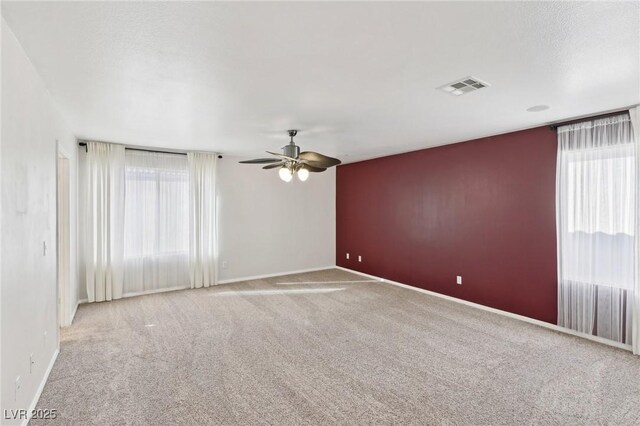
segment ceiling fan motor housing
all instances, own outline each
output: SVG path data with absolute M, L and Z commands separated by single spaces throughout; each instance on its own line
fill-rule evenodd
M 298 158 L 300 153 L 300 147 L 294 144 L 288 144 L 282 148 L 283 150 L 283 155 L 284 155 L 291 158 Z

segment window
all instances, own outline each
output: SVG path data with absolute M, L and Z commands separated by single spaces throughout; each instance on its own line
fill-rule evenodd
M 633 236 L 633 209 L 634 204 L 633 177 L 635 173 L 633 144 L 629 143 L 618 146 L 575 151 L 567 153 L 567 181 L 566 185 L 568 206 L 567 219 L 568 232 L 582 232 L 591 233 L 600 232 L 611 235 L 622 234 Z
M 635 164 L 636 156 L 630 120 L 625 114 L 562 127 L 558 129 L 557 213 L 558 223 L 558 324 L 581 332 L 593 334 L 624 343 L 630 341 L 631 315 L 630 302 L 634 285 L 635 206 L 636 176 Z
M 215 153 L 191 152 L 186 155 L 150 152 L 128 149 L 122 145 L 88 141 L 84 171 L 86 178 L 81 180 L 85 186 L 81 194 L 86 198 L 81 205 L 85 210 L 79 215 L 83 222 L 84 243 L 81 261 L 85 269 L 87 298 L 90 302 L 118 299 L 124 296 L 189 287 L 198 288 L 216 285 L 216 157 Z
M 137 283 L 134 290 L 142 292 L 156 289 L 188 285 L 189 219 L 189 175 L 187 157 L 183 155 L 154 153 L 127 150 L 125 158 L 124 249 L 125 272 L 124 276 L 126 288 L 131 289 L 132 283 Z
M 560 154 L 562 179 L 560 188 L 565 208 L 561 213 L 564 219 L 561 231 L 564 235 L 561 256 L 564 268 L 565 278 L 575 282 L 621 288 L 633 288 L 633 248 L 634 240 L 635 166 L 634 147 L 631 138 L 625 139 L 611 139 L 611 144 L 571 147 Z

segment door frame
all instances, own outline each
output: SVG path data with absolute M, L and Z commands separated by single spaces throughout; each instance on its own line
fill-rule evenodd
M 71 249 L 70 192 L 71 188 L 70 175 L 70 162 L 71 156 L 56 139 L 57 150 L 56 157 L 56 284 L 56 304 L 57 322 L 59 328 L 69 325 L 69 300 L 71 281 Z M 64 184 L 65 193 L 64 199 L 60 199 L 62 186 Z M 61 226 L 61 220 L 64 221 L 65 226 Z M 66 206 L 60 204 L 65 202 Z M 63 168 L 60 167 L 64 164 Z

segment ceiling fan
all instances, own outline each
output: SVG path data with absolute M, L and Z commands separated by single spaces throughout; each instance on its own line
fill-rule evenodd
M 279 168 L 279 175 L 282 180 L 289 183 L 295 173 L 301 181 L 307 181 L 310 172 L 323 172 L 328 168 L 341 164 L 340 160 L 320 154 L 315 152 L 307 151 L 300 152 L 300 147 L 294 144 L 293 138 L 297 135 L 297 130 L 287 130 L 291 139 L 288 145 L 282 147 L 283 152 L 282 154 L 266 151 L 266 152 L 279 158 L 263 158 L 250 160 L 240 161 L 240 163 L 247 164 L 268 164 L 262 169 L 270 169 Z

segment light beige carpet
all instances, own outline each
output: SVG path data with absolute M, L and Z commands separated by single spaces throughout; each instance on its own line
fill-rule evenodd
M 56 422 L 36 421 L 32 424 L 122 425 L 225 424 L 441 424 L 445 425 L 596 424 L 640 424 L 640 359 L 630 353 L 391 285 L 375 282 L 338 270 L 332 270 L 218 286 L 214 288 L 166 293 L 80 306 L 74 324 L 63 332 L 61 351 L 37 407 L 59 410 Z

